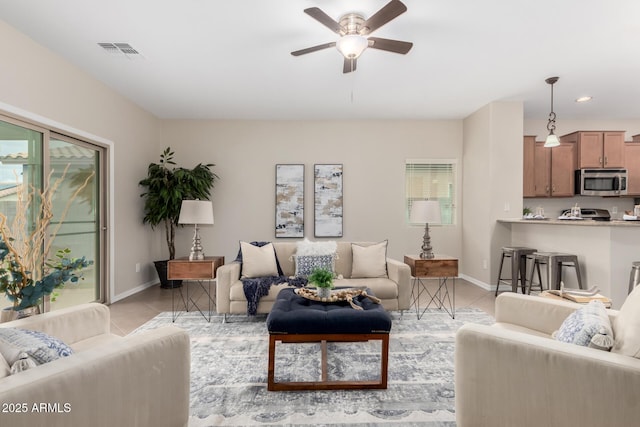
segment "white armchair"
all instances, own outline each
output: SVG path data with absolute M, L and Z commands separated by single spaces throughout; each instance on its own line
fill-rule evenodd
M 110 315 L 108 307 L 101 304 L 91 303 L 1 324 L 0 328 L 11 327 L 40 331 L 62 340 L 74 350 L 74 354 L 9 376 L 9 367 L 0 354 L 0 426 L 95 426 L 150 426 L 174 427 L 187 425 L 189 413 L 190 343 L 187 332 L 172 325 L 121 338 L 110 333 Z
M 456 418 L 458 427 L 543 426 L 567 427 L 636 426 L 640 421 L 640 361 L 637 357 L 640 346 L 640 331 L 637 327 L 640 317 L 640 291 L 631 294 L 620 311 L 608 310 L 616 343 L 611 352 L 560 342 L 551 338 L 551 334 L 559 328 L 566 317 L 581 306 L 573 303 L 510 293 L 501 294 L 496 301 L 496 323 L 492 326 L 468 324 L 460 328 L 456 335 L 455 368 Z

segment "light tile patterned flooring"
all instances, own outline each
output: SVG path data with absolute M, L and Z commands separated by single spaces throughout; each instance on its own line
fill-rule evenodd
M 172 311 L 172 289 L 162 289 L 158 284 L 134 295 L 114 303 L 110 306 L 111 316 L 111 327 L 112 333 L 124 336 L 154 317 L 162 311 Z M 475 308 L 480 309 L 493 316 L 495 301 L 494 293 L 483 289 L 462 279 L 455 279 L 455 308 Z M 193 291 L 199 289 L 195 283 L 189 283 L 190 290 L 195 296 L 201 307 L 207 305 L 204 296 Z M 428 288 L 435 291 L 436 281 L 429 281 Z M 421 301 L 422 306 L 426 303 L 426 294 L 422 294 Z M 175 289 L 176 304 L 180 294 Z M 415 315 L 415 310 L 409 313 L 405 312 L 405 315 Z

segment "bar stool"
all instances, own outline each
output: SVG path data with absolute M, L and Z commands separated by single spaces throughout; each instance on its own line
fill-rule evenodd
M 634 288 L 640 284 L 640 262 L 633 262 L 632 265 L 630 276 L 628 293 L 630 294 L 634 289 Z
M 536 252 L 536 249 L 527 247 L 502 247 L 502 252 L 499 269 L 495 295 L 497 296 L 499 287 L 502 283 L 509 285 L 510 284 L 513 292 L 517 292 L 518 280 L 520 279 L 523 294 L 525 292 L 526 276 L 526 261 L 525 256 L 532 253 Z M 502 278 L 502 271 L 505 258 L 511 258 L 511 278 Z
M 533 282 L 534 270 L 537 270 L 540 289 L 542 290 L 542 280 L 540 272 L 540 265 L 547 265 L 547 289 L 560 289 L 560 283 L 562 280 L 562 267 L 571 267 L 575 268 L 578 285 L 580 289 L 584 289 L 577 257 L 576 255 L 556 252 L 536 252 L 529 255 L 526 259 L 533 261 L 531 272 L 528 280 L 529 284 L 528 289 L 529 294 L 534 283 Z
M 526 264 L 528 266 L 531 260 L 531 271 L 527 280 L 525 286 L 527 290 L 527 294 L 530 294 L 534 286 L 535 282 L 533 282 L 534 274 L 537 271 L 538 280 L 537 287 L 540 291 L 544 290 L 540 269 L 540 265 L 544 265 L 548 267 L 548 261 L 552 255 L 560 254 L 556 252 L 534 252 L 534 253 L 526 255 Z M 547 280 L 547 290 L 549 287 L 549 283 Z M 548 276 L 548 270 L 547 273 Z

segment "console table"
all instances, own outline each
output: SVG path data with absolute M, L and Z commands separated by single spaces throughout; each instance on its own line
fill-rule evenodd
M 404 263 L 410 266 L 412 279 L 412 303 L 416 309 L 417 317 L 419 320 L 433 302 L 440 309 L 444 309 L 451 317 L 455 319 L 455 279 L 458 275 L 458 259 L 456 258 L 444 255 L 436 255 L 430 259 L 423 259 L 416 255 L 404 255 Z M 426 282 L 421 279 L 438 279 L 438 286 L 435 292 L 431 293 L 426 285 Z M 420 305 L 420 296 L 426 293 L 429 301 L 421 312 Z M 449 292 L 449 279 L 451 279 L 451 292 Z
M 172 298 L 172 317 L 174 322 L 181 312 L 176 312 L 175 297 L 176 289 L 179 293 L 186 313 L 195 307 L 206 320 L 210 322 L 213 310 L 211 309 L 215 307 L 215 293 L 211 293 L 211 286 L 216 277 L 216 269 L 224 264 L 224 256 L 211 256 L 201 260 L 189 261 L 188 257 L 184 257 L 168 261 L 168 280 L 181 280 L 185 281 L 185 295 L 182 287 L 173 289 Z M 208 299 L 208 317 L 198 305 L 198 299 L 195 300 L 189 296 L 189 282 L 197 282 Z M 207 281 L 208 287 L 203 283 Z

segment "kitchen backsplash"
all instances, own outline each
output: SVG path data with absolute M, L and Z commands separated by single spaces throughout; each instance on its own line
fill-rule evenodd
M 612 219 L 622 219 L 625 210 L 629 211 L 633 211 L 634 203 L 634 199 L 629 197 L 595 197 L 575 196 L 570 198 L 527 198 L 523 199 L 523 207 L 528 208 L 535 213 L 537 207 L 543 207 L 546 217 L 555 218 L 559 216 L 563 210 L 568 209 L 577 204 L 580 208 L 608 209 Z

